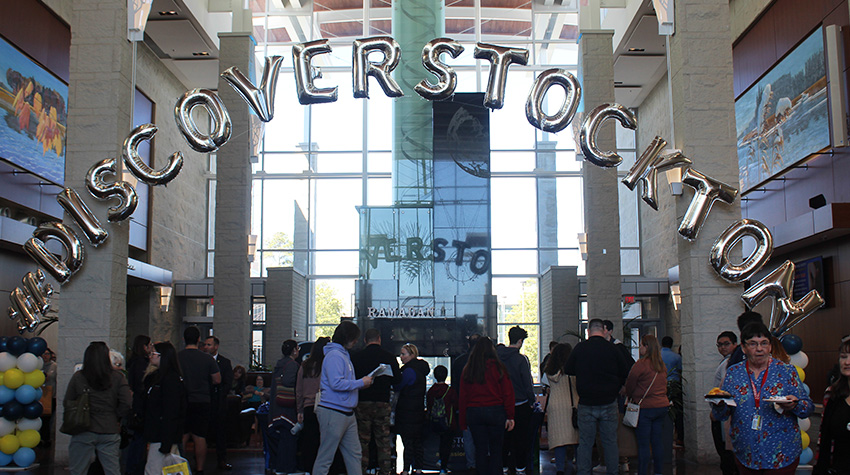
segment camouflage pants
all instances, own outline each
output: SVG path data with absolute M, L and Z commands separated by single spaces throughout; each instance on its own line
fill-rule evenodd
M 392 458 L 392 449 L 390 435 L 390 423 L 391 405 L 387 402 L 361 401 L 358 405 L 355 412 L 358 425 L 358 431 L 362 452 L 362 460 L 363 474 L 369 467 L 369 446 L 373 436 L 376 444 L 379 470 L 380 475 L 395 474 Z

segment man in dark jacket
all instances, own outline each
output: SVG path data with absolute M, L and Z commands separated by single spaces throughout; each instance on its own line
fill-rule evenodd
M 365 333 L 364 339 L 366 347 L 351 357 L 356 379 L 364 377 L 373 371 L 381 364 L 388 364 L 392 368 L 393 376 L 375 378 L 372 386 L 360 390 L 358 404 L 355 411 L 362 454 L 362 462 L 363 474 L 368 471 L 370 463 L 370 453 L 369 446 L 373 436 L 376 444 L 379 475 L 390 475 L 396 473 L 392 458 L 390 427 L 391 406 L 390 401 L 390 386 L 400 382 L 401 376 L 396 358 L 392 353 L 382 348 L 380 330 L 371 327 Z
M 452 361 L 451 368 L 451 390 L 455 392 L 454 396 L 456 400 L 460 400 L 460 389 L 462 373 L 465 366 L 468 360 L 469 353 L 481 335 L 477 333 L 473 333 L 467 337 L 467 351 L 458 356 Z M 467 429 L 463 431 L 463 441 L 466 463 L 466 469 L 470 471 L 475 470 L 475 454 L 474 445 L 470 431 Z M 459 414 L 455 411 L 455 419 L 459 421 Z
M 518 326 L 514 326 L 508 331 L 509 346 L 500 345 L 497 349 L 498 356 L 507 369 L 515 393 L 515 426 L 513 430 L 505 432 L 505 439 L 503 447 L 503 465 L 509 469 L 515 469 L 517 475 L 525 475 L 531 448 L 529 443 L 532 414 L 532 406 L 536 399 L 533 388 L 529 359 L 519 351 L 528 335 L 527 331 Z
M 567 374 L 576 376 L 576 389 L 579 396 L 578 415 L 579 444 L 577 454 L 578 473 L 587 474 L 591 472 L 592 450 L 598 430 L 607 469 L 609 475 L 618 475 L 618 449 L 617 440 L 618 416 L 617 397 L 628 375 L 627 362 L 624 356 L 605 336 L 603 321 L 599 319 L 592 319 L 588 325 L 589 339 L 577 344 L 566 363 L 565 370 Z
M 226 426 L 227 414 L 226 410 L 227 402 L 227 395 L 233 383 L 233 373 L 231 361 L 219 353 L 220 340 L 214 336 L 208 336 L 205 341 L 205 352 L 209 354 L 216 360 L 221 376 L 221 383 L 212 385 L 211 398 L 211 421 L 210 435 L 215 439 L 218 468 L 222 470 L 232 470 L 232 465 L 227 462 L 227 430 Z

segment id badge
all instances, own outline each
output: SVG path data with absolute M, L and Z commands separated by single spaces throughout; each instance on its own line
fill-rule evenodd
M 760 415 L 754 415 L 752 421 L 751 429 L 754 430 L 760 430 L 762 421 Z

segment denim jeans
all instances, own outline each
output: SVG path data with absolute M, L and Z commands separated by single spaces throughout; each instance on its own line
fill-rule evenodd
M 463 442 L 465 454 L 466 464 L 467 471 L 472 469 L 476 468 L 475 461 L 475 448 L 471 433 L 469 429 L 463 430 Z
M 502 475 L 502 455 L 506 418 L 504 406 L 486 406 L 484 407 L 468 407 L 467 412 L 467 424 L 472 436 L 475 447 L 476 467 L 479 475 Z
M 595 406 L 584 405 L 578 402 L 579 445 L 577 455 L 578 475 L 590 475 L 592 468 L 592 451 L 598 428 L 600 441 L 603 451 L 608 475 L 617 475 L 619 471 L 618 462 L 619 456 L 617 442 L 618 416 L 617 403 Z
M 90 432 L 84 432 L 77 435 L 72 436 L 69 446 L 69 468 L 72 475 L 86 475 L 96 453 L 106 475 L 121 475 L 119 456 L 120 434 L 101 434 Z
M 644 475 L 648 474 L 649 463 L 652 458 L 654 474 L 661 474 L 663 467 L 663 429 L 664 419 L 668 413 L 668 407 L 661 407 L 659 408 L 641 408 L 638 423 L 636 430 L 639 458 L 639 462 L 638 475 Z M 650 458 L 650 445 L 652 455 Z
M 562 445 L 551 449 L 555 457 L 555 467 L 557 472 L 563 472 L 569 475 L 575 474 L 575 465 L 573 462 L 573 457 L 575 453 L 576 445 Z M 569 461 L 567 459 L 569 453 Z

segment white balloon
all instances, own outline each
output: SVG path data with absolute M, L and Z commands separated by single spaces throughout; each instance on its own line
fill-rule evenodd
M 17 362 L 16 364 L 19 369 L 25 373 L 29 373 L 36 370 L 38 365 L 40 358 L 31 353 L 25 353 L 17 358 Z
M 15 367 L 17 363 L 17 358 L 11 354 L 7 352 L 2 352 L 0 355 L 0 372 L 4 372 Z
M 805 369 L 809 361 L 808 356 L 802 351 L 800 351 L 790 356 L 789 355 L 791 364 L 798 366 L 801 368 Z
M 40 356 L 38 359 L 37 369 L 40 370 L 42 370 L 44 365 L 44 362 L 42 358 Z
M 798 423 L 801 431 L 804 432 L 808 431 L 811 426 L 811 422 L 810 418 L 805 418 L 803 419 L 798 419 Z
M 16 423 L 5 418 L 0 418 L 0 437 L 13 433 L 16 427 Z
M 21 431 L 28 430 L 40 430 L 42 426 L 42 420 L 40 417 L 33 419 L 21 418 L 17 423 L 17 429 Z

